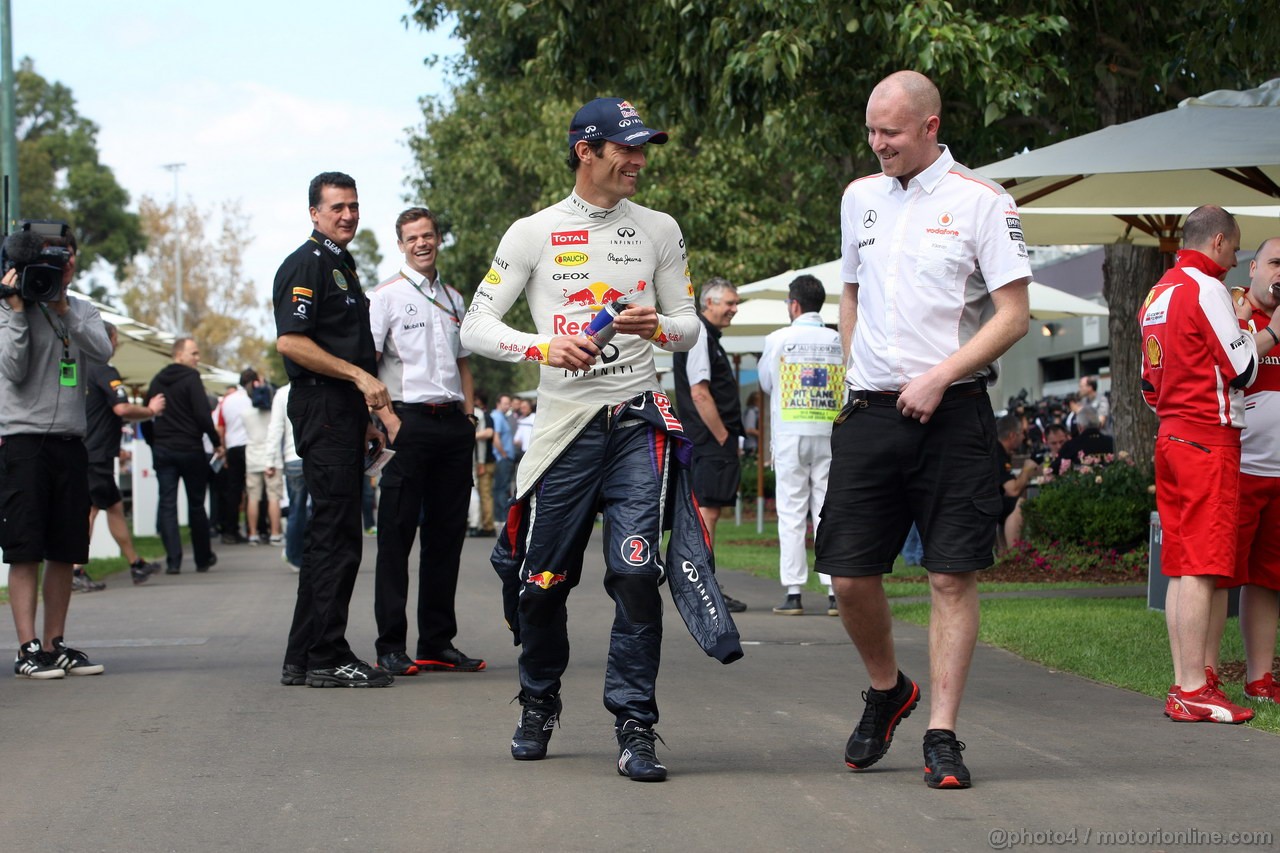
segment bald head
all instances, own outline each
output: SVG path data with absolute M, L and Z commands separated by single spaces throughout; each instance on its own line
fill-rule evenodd
M 922 120 L 932 116 L 940 116 L 941 108 L 940 95 L 937 88 L 926 76 L 912 70 L 903 70 L 894 73 L 885 78 L 872 90 L 871 99 L 884 98 L 891 98 L 907 109 L 914 116 Z
M 1202 205 L 1188 214 L 1183 226 L 1183 244 L 1185 248 L 1203 253 L 1226 270 L 1236 267 L 1236 256 L 1240 247 L 1240 229 L 1234 217 L 1222 208 L 1215 205 Z

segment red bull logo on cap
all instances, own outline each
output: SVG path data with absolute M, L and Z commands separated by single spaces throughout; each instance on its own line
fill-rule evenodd
M 545 590 L 566 580 L 567 576 L 564 574 L 546 571 L 531 575 L 526 581 Z

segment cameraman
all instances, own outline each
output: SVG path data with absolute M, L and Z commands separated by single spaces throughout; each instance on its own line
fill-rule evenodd
M 47 303 L 24 300 L 19 294 L 5 295 L 0 303 L 0 543 L 4 561 L 10 564 L 9 586 L 10 600 L 20 647 L 14 666 L 16 676 L 41 679 L 100 674 L 104 667 L 62 643 L 72 586 L 72 566 L 88 561 L 88 464 L 83 439 L 86 429 L 84 361 L 106 362 L 113 352 L 100 315 L 90 303 L 69 297 L 66 291 L 76 272 L 76 241 L 69 229 L 62 225 L 62 236 L 46 236 L 43 245 L 69 249 L 56 300 Z M 44 564 L 44 645 L 36 631 L 37 589 L 41 560 Z M 10 290 L 19 284 L 19 269 L 6 271 L 1 283 Z

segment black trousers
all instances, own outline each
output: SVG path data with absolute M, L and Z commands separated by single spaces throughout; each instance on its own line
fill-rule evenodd
M 226 448 L 222 487 L 220 494 L 219 509 L 222 532 L 225 535 L 235 535 L 239 530 L 239 514 L 241 499 L 244 493 L 246 480 L 246 447 L 242 446 Z M 249 525 L 252 532 L 252 520 Z
M 458 410 L 437 415 L 396 405 L 403 424 L 392 446 L 397 454 L 383 471 L 377 521 L 378 535 L 374 607 L 379 636 L 375 646 L 378 654 L 407 650 L 408 561 L 417 531 L 421 530 L 418 571 L 417 634 L 417 658 L 428 657 L 450 648 L 457 631 L 455 601 L 460 555 L 465 537 L 471 485 L 475 431 L 469 419 Z
M 362 545 L 360 506 L 363 463 L 369 415 L 362 396 L 352 385 L 292 386 L 287 410 L 294 432 L 296 449 L 303 461 L 303 476 L 314 506 L 300 569 L 297 599 L 284 663 L 311 669 L 330 668 L 357 660 L 345 638 L 350 599 L 359 567 Z

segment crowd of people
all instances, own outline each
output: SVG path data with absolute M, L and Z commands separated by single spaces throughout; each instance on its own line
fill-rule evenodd
M 106 479 L 124 421 L 140 421 L 155 461 L 165 573 L 181 574 L 184 558 L 177 513 L 179 480 L 185 485 L 195 571 L 217 565 L 212 543 L 280 545 L 299 582 L 279 680 L 288 687 L 385 687 L 423 671 L 482 672 L 487 662 L 458 650 L 455 596 L 464 538 L 491 537 L 504 614 L 516 645 L 520 713 L 509 747 L 515 761 L 545 759 L 564 706 L 560 683 L 569 663 L 567 598 L 582 579 L 586 547 L 602 516 L 604 587 L 615 608 L 603 686 L 618 745 L 617 773 L 634 781 L 663 782 L 669 773 L 656 754 L 664 581 L 695 642 L 723 664 L 743 656 L 732 614 L 747 607 L 723 592 L 713 570 L 717 520 L 737 499 L 742 448 L 758 451 L 769 436 L 778 483 L 780 615 L 803 614 L 807 525 L 814 525 L 814 567 L 867 673 L 863 712 L 842 752 L 847 766 L 860 772 L 882 760 L 924 691 L 899 668 L 884 580 L 906 547 L 929 583 L 929 721 L 922 738 L 925 784 L 948 790 L 972 785 L 956 726 L 979 630 L 977 574 L 1020 535 L 1021 504 L 1034 481 L 1112 453 L 1109 401 L 1091 375 L 1067 399 L 1015 400 L 998 420 L 987 392 L 999 357 L 1027 332 L 1030 268 L 1015 204 L 1005 190 L 964 168 L 938 140 L 942 98 L 926 76 L 903 70 L 880 81 L 866 104 L 868 143 L 883 171 L 851 182 L 841 201 L 842 251 L 839 331 L 824 328 L 822 284 L 805 275 L 789 284 L 789 325 L 768 336 L 759 364 L 762 393 L 742 407 L 734 367 L 720 340 L 741 302 L 735 285 L 719 276 L 704 280 L 696 300 L 685 241 L 673 217 L 631 202 L 653 147 L 668 141 L 624 99 L 596 98 L 576 111 L 566 141 L 572 189 L 562 200 L 510 225 L 470 303 L 440 275 L 441 225 L 429 207 L 408 207 L 395 221 L 401 269 L 383 283 L 362 283 L 349 248 L 361 218 L 355 179 L 339 171 L 317 174 L 307 190 L 312 234 L 282 262 L 272 285 L 277 344 L 289 383 L 273 391 L 254 368 L 212 403 L 201 385 L 197 341 L 184 336 L 137 406 L 107 369 L 93 372 L 88 419 L 76 362 L 107 364 L 115 342 L 91 305 L 64 292 L 74 272 L 74 236 L 49 238 L 71 252 L 60 298 L 47 304 L 8 294 L 0 318 L 0 497 L 6 514 L 0 532 L 20 646 L 14 672 L 36 680 L 104 671 L 64 641 L 74 566 L 87 560 L 87 507 L 106 511 L 115 536 L 121 496 Z M 1188 215 L 1180 263 L 1153 289 L 1144 309 L 1144 395 L 1162 419 L 1156 447 L 1158 503 L 1164 520 L 1169 632 L 1175 676 L 1164 711 L 1174 721 L 1240 722 L 1252 715 L 1222 695 L 1214 670 L 1223 619 L 1217 588 L 1247 583 L 1250 696 L 1277 701 L 1268 666 L 1276 632 L 1276 586 L 1261 523 L 1240 527 L 1237 507 L 1265 519 L 1280 472 L 1272 429 L 1274 310 L 1280 285 L 1280 239 L 1263 245 L 1250 290 L 1231 299 L 1219 280 L 1234 263 L 1240 231 L 1227 213 L 1208 206 Z M 364 662 L 345 638 L 365 532 L 378 537 L 374 576 L 375 663 Z M 538 401 L 474 388 L 472 356 L 539 365 Z M 661 391 L 653 347 L 674 353 L 675 401 Z M 145 583 L 154 568 L 121 541 L 135 583 Z M 410 551 L 418 543 L 418 595 L 409 632 Z M 506 315 L 523 295 L 534 330 L 509 326 Z M 40 563 L 44 562 L 44 631 L 35 630 Z M 203 507 L 210 482 L 216 497 L 212 523 Z M 114 428 L 115 442 L 88 439 Z

